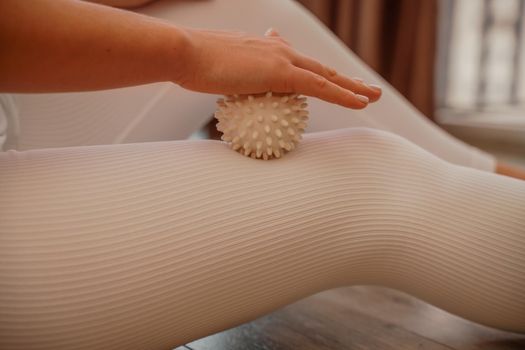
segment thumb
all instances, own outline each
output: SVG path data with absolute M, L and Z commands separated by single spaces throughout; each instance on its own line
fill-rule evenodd
M 278 31 L 271 27 L 268 29 L 267 30 L 264 35 L 267 36 L 278 36 L 276 37 L 280 36 L 278 32 Z

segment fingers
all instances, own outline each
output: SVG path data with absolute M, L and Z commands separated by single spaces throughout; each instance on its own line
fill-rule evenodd
M 323 65 L 319 62 L 307 56 L 297 53 L 294 62 L 293 62 L 295 66 L 311 71 L 346 89 L 353 91 L 357 94 L 367 96 L 371 103 L 377 101 L 381 95 L 381 88 L 374 85 L 369 85 L 358 79 L 352 79 L 339 74 L 331 68 Z
M 369 102 L 377 101 L 381 95 L 381 88 L 373 85 L 369 85 L 358 79 L 352 79 L 338 73 L 334 70 L 307 56 L 301 54 L 292 50 L 290 54 L 292 61 L 293 67 L 285 82 L 286 87 L 284 90 L 292 90 L 295 92 L 315 97 L 350 108 L 359 109 L 366 107 Z M 279 40 L 289 45 L 274 28 L 269 28 L 264 34 L 266 37 Z
M 366 107 L 368 105 L 369 99 L 365 96 L 358 95 L 348 90 L 309 70 L 303 69 L 304 68 L 293 67 L 287 78 L 288 80 L 285 84 L 284 90 L 291 90 L 297 93 L 319 98 L 329 102 L 338 104 L 348 108 L 359 109 Z

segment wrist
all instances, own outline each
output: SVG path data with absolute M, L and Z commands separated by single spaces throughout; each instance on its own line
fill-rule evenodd
M 148 64 L 153 66 L 155 73 L 152 80 L 157 82 L 168 81 L 175 83 L 179 81 L 181 76 L 185 69 L 190 43 L 190 39 L 187 30 L 178 26 L 166 25 L 162 31 L 158 31 L 154 39 L 158 44 L 157 49 L 150 51 L 148 55 L 151 55 L 151 59 Z
M 170 74 L 171 72 L 170 81 L 178 85 L 183 86 L 185 81 L 187 80 L 188 73 L 191 69 L 191 65 L 195 60 L 196 42 L 192 29 L 181 27 L 176 27 L 176 35 L 173 37 L 171 65 Z

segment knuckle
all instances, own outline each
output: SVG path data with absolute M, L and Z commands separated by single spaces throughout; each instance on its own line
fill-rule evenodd
M 281 78 L 281 84 L 280 88 L 285 92 L 295 91 L 296 85 L 297 85 L 295 81 L 296 77 L 296 76 L 293 70 L 289 67 L 284 70 L 282 74 L 280 74 Z
M 327 79 L 321 76 L 316 76 L 314 77 L 314 81 L 316 85 L 316 86 L 322 89 L 326 87 L 327 85 Z
M 287 57 L 291 57 L 291 49 L 289 45 L 288 45 L 284 42 L 280 40 L 274 40 L 274 50 L 281 55 Z
M 292 69 L 292 65 L 289 59 L 281 57 L 278 57 L 273 60 L 272 67 L 276 72 L 286 72 Z
M 325 66 L 324 69 L 327 73 L 328 76 L 333 77 L 337 76 L 337 71 L 334 69 L 328 66 Z

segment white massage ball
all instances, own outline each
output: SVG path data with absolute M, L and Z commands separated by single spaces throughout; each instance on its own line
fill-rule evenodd
M 293 94 L 280 94 L 269 92 L 265 94 L 247 95 L 234 95 L 218 100 L 218 109 L 214 116 L 218 119 L 217 129 L 223 133 L 222 140 L 226 141 L 232 149 L 246 156 L 267 160 L 273 158 L 279 158 L 287 152 L 293 150 L 301 139 L 307 124 L 308 115 L 306 98 Z

